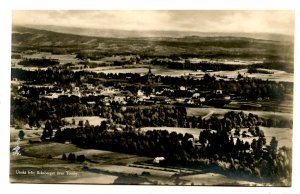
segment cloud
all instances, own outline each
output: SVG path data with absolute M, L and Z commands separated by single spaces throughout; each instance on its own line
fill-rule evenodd
M 293 34 L 294 28 L 294 11 L 274 11 L 252 10 L 239 11 L 221 10 L 216 10 L 212 11 L 208 10 L 182 10 L 170 11 L 164 10 L 160 11 L 156 10 L 156 11 L 147 10 L 135 11 L 124 10 L 120 11 L 91 11 L 93 10 L 75 11 L 64 10 L 50 11 L 43 10 L 39 11 L 13 11 L 13 23 L 27 25 L 25 24 L 42 25 L 55 25 L 81 27 L 113 29 L 134 30 L 177 30 L 190 31 L 213 32 L 263 32 L 274 33 Z

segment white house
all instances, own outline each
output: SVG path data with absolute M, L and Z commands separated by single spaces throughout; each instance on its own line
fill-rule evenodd
M 160 162 L 165 160 L 165 158 L 163 157 L 155 157 L 153 161 L 153 163 L 159 164 Z

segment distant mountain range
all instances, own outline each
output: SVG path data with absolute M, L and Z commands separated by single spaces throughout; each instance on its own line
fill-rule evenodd
M 162 31 L 130 31 L 108 30 L 92 29 L 74 28 L 50 26 L 36 26 L 34 27 L 30 26 L 13 26 L 12 31 L 12 48 L 13 52 L 20 52 L 28 50 L 35 50 L 57 54 L 79 53 L 84 56 L 99 58 L 100 55 L 107 56 L 123 54 L 135 54 L 143 56 L 164 56 L 168 57 L 173 56 L 216 58 L 242 58 L 253 59 L 293 61 L 294 45 L 293 38 L 281 35 L 245 34 L 213 33 Z M 255 36 L 254 38 L 249 36 Z
M 122 38 L 148 38 L 152 37 L 159 38 L 159 37 L 164 38 L 168 37 L 171 38 L 180 38 L 192 36 L 205 37 L 220 37 L 218 36 L 225 37 L 244 37 L 248 38 L 268 40 L 277 41 L 286 41 L 293 42 L 293 36 L 271 33 L 233 33 L 211 32 L 184 31 L 158 31 L 160 30 L 143 31 L 135 30 L 137 31 L 129 30 L 103 29 L 89 28 L 70 27 L 50 25 L 27 25 L 22 27 L 24 27 L 36 29 L 62 33 L 66 34 L 70 34 L 86 36 L 99 37 Z

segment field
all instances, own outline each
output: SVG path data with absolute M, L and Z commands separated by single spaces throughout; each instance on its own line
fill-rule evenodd
M 293 82 L 294 79 L 293 74 L 285 72 L 286 71 L 272 70 L 267 70 L 273 73 L 272 74 L 254 73 L 247 73 L 248 69 L 240 69 L 242 70 L 228 71 L 213 71 L 208 74 L 213 75 L 217 77 L 217 79 L 224 79 L 225 76 L 227 80 L 228 79 L 233 79 L 237 78 L 238 74 L 241 74 L 248 77 L 261 79 L 263 80 L 278 81 Z M 203 78 L 205 72 L 201 71 L 183 70 L 173 69 L 169 69 L 165 67 L 156 65 L 151 67 L 151 71 L 156 75 L 167 76 L 174 76 L 172 77 L 181 76 L 190 76 L 199 79 Z M 90 69 L 84 69 L 87 71 L 97 72 L 100 73 L 100 72 L 108 74 L 109 73 L 117 73 L 115 74 L 124 73 L 134 73 L 145 74 L 148 72 L 148 68 L 144 67 L 144 65 L 141 65 L 141 67 L 129 68 L 123 68 L 122 66 L 110 67 L 101 67 Z
M 210 72 L 210 75 L 214 75 L 219 79 L 224 77 L 229 78 L 237 78 L 238 74 L 252 78 L 262 79 L 263 80 L 276 81 L 293 82 L 294 80 L 294 76 L 292 73 L 288 73 L 284 71 L 277 70 L 261 69 L 272 73 L 269 74 L 259 73 L 248 73 L 248 69 L 239 69 L 241 70 L 229 71 L 216 71 Z M 203 76 L 197 76 L 197 78 L 201 78 Z
M 241 70 L 229 71 L 213 71 L 208 73 L 217 77 L 217 79 L 234 79 L 240 74 L 247 77 L 256 78 L 264 80 L 277 81 L 293 82 L 294 78 L 293 74 L 278 70 L 270 69 L 260 69 L 271 73 L 266 74 L 262 73 L 247 73 L 248 69 L 239 69 Z M 109 73 L 134 73 L 145 74 L 149 71 L 145 64 L 138 64 L 131 68 L 130 66 L 125 68 L 122 66 L 109 66 L 92 68 L 76 69 L 74 71 L 82 70 L 96 72 L 100 73 L 100 72 L 108 74 Z M 188 75 L 197 79 L 201 79 L 205 73 L 201 71 L 184 70 L 170 69 L 163 66 L 158 65 L 154 65 L 152 68 L 152 72 L 157 75 L 168 76 L 186 76 Z M 81 60 L 77 59 L 75 54 L 65 54 L 61 55 L 53 54 L 49 52 L 39 52 L 34 54 L 23 54 L 22 57 L 24 58 L 39 59 L 45 58 L 50 59 L 55 59 L 59 60 L 60 64 L 64 64 L 69 63 L 78 64 Z M 245 65 L 261 63 L 261 61 L 257 61 L 245 60 L 238 61 L 225 59 L 217 59 L 215 62 L 219 62 L 225 64 L 245 64 Z M 131 56 L 123 56 L 125 57 L 117 56 L 112 57 L 105 57 L 99 61 L 90 61 L 95 63 L 112 62 L 110 61 L 120 60 L 120 58 L 128 58 Z M 37 67 L 26 67 L 18 65 L 19 59 L 12 59 L 12 63 L 16 67 L 22 68 L 28 70 L 37 70 Z M 196 58 L 190 61 L 207 61 L 214 62 L 214 61 L 206 59 L 198 59 Z M 48 68 L 39 68 L 45 70 Z
M 187 107 L 187 115 L 190 116 L 201 116 L 204 118 L 208 118 L 212 115 L 214 115 L 218 117 L 218 118 L 222 118 L 224 114 L 230 111 L 239 112 L 243 112 L 246 114 L 252 113 L 259 116 L 259 117 L 267 119 L 270 118 L 284 119 L 288 120 L 293 118 L 293 114 L 291 113 L 276 112 L 266 111 L 257 111 L 253 110 L 249 111 L 245 110 L 235 110 L 229 109 L 211 108 L 213 107 L 205 108 L 195 108 Z
M 263 69 L 273 73 L 272 74 L 254 73 L 247 73 L 248 69 L 240 69 L 242 70 L 228 71 L 213 71 L 208 74 L 213 75 L 217 77 L 217 79 L 224 79 L 225 76 L 227 80 L 228 79 L 233 79 L 237 78 L 238 74 L 241 74 L 248 77 L 261 79 L 263 80 L 278 81 L 293 82 L 294 80 L 293 74 L 283 71 L 275 70 L 271 70 Z M 199 79 L 203 78 L 205 72 L 201 71 L 183 70 L 173 69 L 169 69 L 165 67 L 156 65 L 151 67 L 151 71 L 156 75 L 167 76 L 171 76 L 175 77 L 182 76 L 190 76 Z M 141 67 L 127 68 L 123 68 L 122 66 L 106 67 L 101 67 L 90 69 L 84 69 L 87 71 L 106 73 L 106 74 L 111 73 L 117 73 L 115 74 L 124 73 L 135 73 L 144 74 L 148 73 L 148 68 L 141 64 Z
M 83 125 L 88 120 L 90 125 L 94 125 L 95 126 L 100 125 L 102 121 L 106 120 L 107 119 L 95 116 L 85 116 L 87 117 L 83 116 L 81 117 L 79 116 L 75 117 L 66 117 L 62 119 L 71 124 L 72 124 L 73 120 L 75 121 L 75 125 L 78 125 L 79 121 L 83 121 Z
M 124 68 L 123 66 L 118 66 L 100 67 L 89 69 L 85 69 L 85 71 L 88 71 L 100 73 L 107 73 L 105 74 L 112 73 L 118 74 L 121 73 L 132 73 L 147 74 L 149 70 L 147 65 L 141 64 L 140 64 L 138 68 L 136 64 L 135 67 L 126 66 L 128 67 Z M 152 73 L 156 74 L 154 75 L 171 76 L 182 76 L 191 74 L 196 72 L 189 70 L 179 70 L 169 69 L 162 66 L 152 66 L 151 69 Z
M 276 138 L 278 141 L 278 147 L 280 147 L 284 146 L 292 148 L 293 140 L 293 130 L 288 128 L 274 128 L 260 127 L 264 132 L 266 138 L 267 144 L 269 144 L 271 140 L 272 137 L 276 137 Z
M 70 54 L 60 54 L 62 55 L 53 54 L 49 52 L 38 52 L 40 53 L 30 54 L 25 54 L 22 56 L 23 58 L 34 59 L 40 59 L 44 58 L 49 59 L 54 59 L 59 60 L 60 64 L 73 63 L 78 63 L 79 61 L 80 60 L 76 59 L 76 55 Z

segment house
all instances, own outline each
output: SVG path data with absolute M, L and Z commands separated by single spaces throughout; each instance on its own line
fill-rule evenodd
M 165 159 L 164 157 L 155 157 L 153 161 L 153 163 L 158 164 L 162 161 L 166 160 Z
M 195 93 L 191 96 L 194 98 L 199 98 L 200 97 L 200 93 Z
M 205 102 L 205 98 L 203 97 L 201 97 L 199 98 L 200 102 Z
M 55 93 L 51 93 L 49 94 L 44 96 L 45 98 L 54 99 L 59 97 L 59 94 Z
M 182 91 L 187 90 L 187 88 L 183 86 L 181 86 L 178 88 Z
M 113 100 L 116 102 L 123 103 L 121 104 L 126 104 L 127 102 L 126 101 L 126 97 L 124 96 L 114 96 Z

